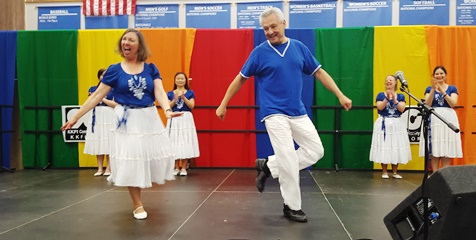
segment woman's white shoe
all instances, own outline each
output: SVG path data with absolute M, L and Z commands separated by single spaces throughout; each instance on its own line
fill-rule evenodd
M 147 212 L 144 210 L 143 212 L 137 213 L 136 212 L 137 210 L 142 208 L 143 210 L 143 206 L 141 206 L 137 207 L 133 212 L 133 215 L 135 219 L 142 220 L 147 218 Z
M 402 179 L 402 176 L 396 173 L 394 173 L 392 177 L 396 179 Z

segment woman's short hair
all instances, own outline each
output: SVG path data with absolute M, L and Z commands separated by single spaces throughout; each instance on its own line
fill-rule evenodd
M 117 51 L 123 58 L 124 56 L 122 49 L 122 40 L 123 38 L 127 33 L 134 32 L 138 38 L 138 51 L 137 56 L 138 54 L 137 60 L 143 62 L 147 60 L 147 58 L 151 56 L 151 52 L 145 40 L 145 38 L 143 34 L 139 31 L 135 29 L 131 28 L 128 28 L 122 35 L 117 44 Z

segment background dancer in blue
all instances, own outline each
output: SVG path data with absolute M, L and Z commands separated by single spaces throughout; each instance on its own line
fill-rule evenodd
M 261 120 L 265 125 L 275 154 L 267 159 L 256 159 L 258 174 L 255 185 L 261 193 L 264 189 L 265 180 L 270 176 L 279 179 L 281 193 L 284 200 L 283 214 L 292 221 L 307 222 L 307 217 L 301 209 L 301 193 L 299 179 L 299 171 L 313 165 L 323 157 L 324 151 L 320 138 L 311 120 L 307 115 L 301 96 L 303 84 L 302 74 L 313 75 L 328 89 L 337 96 L 342 106 L 348 111 L 352 106 L 352 101 L 343 94 L 330 76 L 321 66 L 304 44 L 294 39 L 286 38 L 285 33 L 286 22 L 282 11 L 278 8 L 268 8 L 260 16 L 260 23 L 268 40 L 255 48 L 251 53 L 239 74 L 235 78 L 230 85 L 220 105 L 216 110 L 216 114 L 219 119 L 225 120 L 227 104 L 238 91 L 247 79 L 254 75 L 258 85 L 260 113 Z M 294 141 L 300 146 L 297 151 L 294 147 Z
M 192 111 L 195 106 L 195 96 L 194 91 L 189 88 L 188 79 L 185 73 L 181 72 L 176 72 L 174 79 L 174 90 L 168 92 L 167 95 L 173 112 L 180 112 L 184 114 L 181 118 L 168 119 L 166 127 L 167 132 L 175 150 L 175 158 L 176 156 L 174 175 L 187 176 L 187 169 L 190 159 L 199 157 L 200 153 L 199 152 L 198 137 Z
M 408 134 L 405 121 L 401 118 L 401 114 L 405 111 L 405 95 L 396 93 L 398 86 L 396 77 L 392 75 L 388 75 L 385 80 L 386 91 L 377 93 L 376 104 L 379 116 L 374 123 L 370 155 L 369 160 L 381 164 L 382 168 L 382 178 L 386 179 L 390 178 L 387 172 L 388 163 L 392 165 L 392 177 L 396 179 L 400 179 L 403 177 L 397 173 L 398 164 L 405 164 L 412 159 Z
M 98 170 L 94 175 L 95 177 L 103 175 L 108 177 L 111 173 L 111 166 L 109 158 L 110 150 L 110 139 L 114 116 L 113 108 L 118 104 L 113 99 L 113 91 L 110 91 L 106 97 L 95 107 L 90 114 L 85 141 L 84 154 L 96 155 L 97 159 Z M 100 69 L 97 74 L 99 82 L 96 86 L 92 86 L 88 91 L 88 96 L 94 93 L 101 82 L 106 69 Z M 107 166 L 105 172 L 103 170 L 104 160 L 107 159 Z
M 429 137 L 429 145 L 425 144 L 426 140 L 422 137 L 420 138 L 419 155 L 421 156 L 425 156 L 425 147 L 429 146 L 429 150 L 431 161 L 432 171 L 434 172 L 441 168 L 451 165 L 451 158 L 462 158 L 463 156 L 460 132 L 456 133 L 452 130 L 436 116 L 431 115 L 428 133 Z M 453 109 L 457 103 L 459 94 L 456 86 L 447 84 L 447 72 L 444 66 L 438 66 L 433 69 L 433 74 L 430 86 L 425 89 L 425 103 L 433 107 L 434 111 L 447 121 L 451 123 L 460 129 L 458 117 L 455 110 Z

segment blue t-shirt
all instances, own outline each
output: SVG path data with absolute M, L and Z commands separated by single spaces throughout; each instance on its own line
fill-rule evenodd
M 254 76 L 257 83 L 261 121 L 264 121 L 266 117 L 276 114 L 291 116 L 301 116 L 307 114 L 305 107 L 301 99 L 303 83 L 303 79 L 302 74 L 313 75 L 321 66 L 306 46 L 301 42 L 297 40 L 288 38 L 288 42 L 274 46 L 268 41 L 262 43 L 253 50 L 239 73 L 245 78 Z
M 154 103 L 155 99 L 154 90 L 154 79 L 161 79 L 159 71 L 153 63 L 144 63 L 144 68 L 142 72 L 138 74 L 127 74 L 122 68 L 120 63 L 109 66 L 104 75 L 102 83 L 114 88 L 114 99 L 118 104 L 145 107 L 149 106 Z
M 443 96 L 445 94 L 438 92 L 435 91 L 433 101 L 431 104 L 432 107 L 450 107 L 450 106 Z M 453 93 L 459 94 L 456 87 L 452 85 L 448 85 L 448 87 L 446 91 L 444 92 L 449 95 L 450 95 Z M 426 88 L 425 93 L 426 94 L 430 92 L 432 88 L 431 86 L 430 86 Z
M 114 89 L 113 89 L 107 94 L 106 99 L 109 100 L 113 100 L 114 96 L 113 98 L 113 93 Z M 90 95 L 96 91 L 97 90 L 97 86 L 93 86 L 88 90 L 88 94 Z M 106 104 L 102 102 L 101 102 L 96 106 L 105 106 Z
M 192 111 L 192 109 L 191 109 L 187 106 L 182 98 L 178 98 L 176 103 L 175 104 L 172 109 L 172 111 L 176 112 L 177 111 Z M 190 100 L 191 99 L 195 98 L 193 90 L 187 90 L 185 93 L 185 97 Z M 174 91 L 172 90 L 167 93 L 168 98 L 171 102 L 174 98 Z
M 384 117 L 400 117 L 402 113 L 397 109 L 397 104 L 395 104 L 393 100 L 392 101 L 388 101 L 385 108 L 382 110 L 378 110 L 378 114 Z M 379 92 L 376 98 L 376 102 L 379 101 L 383 101 L 386 97 L 384 92 Z M 397 101 L 401 102 L 405 102 L 405 97 L 403 94 L 399 93 L 397 93 Z

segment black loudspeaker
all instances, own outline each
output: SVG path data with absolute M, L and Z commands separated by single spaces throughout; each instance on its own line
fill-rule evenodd
M 426 181 L 426 187 L 425 191 L 428 198 L 428 216 L 429 220 L 428 229 L 428 240 L 445 240 L 476 239 L 476 165 L 470 165 L 468 166 L 453 166 L 442 168 L 431 175 Z M 420 186 L 387 215 L 384 218 L 384 222 L 389 232 L 393 239 L 404 240 L 424 240 L 424 207 L 422 195 L 422 186 Z

